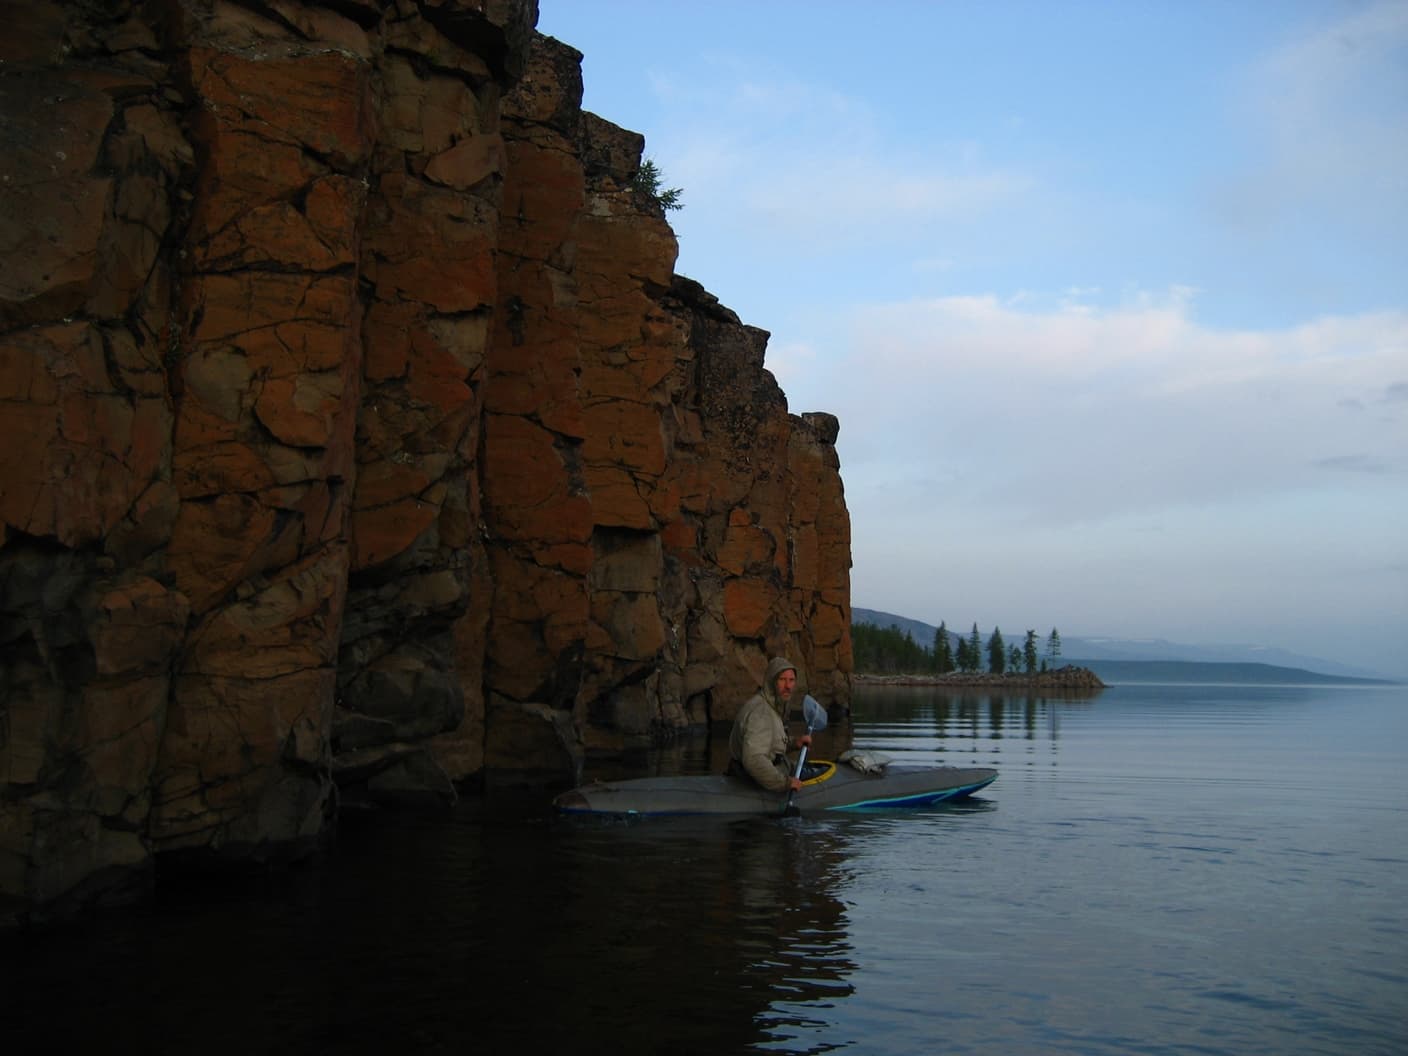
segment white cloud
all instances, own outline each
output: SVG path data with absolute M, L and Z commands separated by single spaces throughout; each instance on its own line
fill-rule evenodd
M 1014 167 L 993 162 L 979 144 L 967 141 L 931 141 L 913 134 L 896 144 L 868 102 L 778 71 L 759 70 L 733 60 L 718 60 L 711 94 L 692 101 L 659 140 L 670 177 L 686 187 L 690 209 L 748 233 L 749 240 L 769 237 L 786 242 L 789 252 L 834 252 L 861 245 L 914 240 L 917 231 L 944 221 L 969 223 L 1032 188 L 1032 176 Z M 681 216 L 677 225 L 687 232 L 692 216 Z M 672 89 L 672 105 L 685 101 Z
M 1381 474 L 1391 471 L 1392 465 L 1386 458 L 1360 454 L 1330 456 L 1316 462 L 1318 468 L 1339 472 Z
M 774 375 L 784 392 L 790 391 L 795 384 L 799 384 L 814 367 L 817 359 L 817 352 L 814 346 L 807 342 L 799 341 L 769 343 L 766 354 L 766 366 Z M 791 409 L 795 412 L 798 405 L 792 404 Z
M 1388 313 L 1318 321 L 1276 332 L 1221 331 L 1198 325 L 1182 292 L 1111 310 L 1028 310 L 992 296 L 943 298 L 868 308 L 856 314 L 845 354 L 832 353 L 785 377 L 789 395 L 839 415 L 847 487 L 891 489 L 905 482 L 919 490 L 943 480 L 951 499 L 1034 519 L 1077 519 L 1216 502 L 1309 487 L 1316 467 L 1374 464 L 1408 495 L 1408 408 L 1382 399 L 1408 372 L 1408 313 Z M 1355 413 L 1354 404 L 1377 404 L 1377 414 Z
M 1355 224 L 1402 226 L 1408 215 L 1408 84 L 1408 3 L 1394 0 L 1364 6 L 1340 19 L 1291 40 L 1248 71 L 1244 135 L 1256 161 L 1213 194 L 1223 220 L 1235 226 L 1267 227 L 1273 223 L 1298 222 L 1297 212 L 1311 206 Z
M 1333 654 L 1384 667 L 1384 651 L 1404 627 L 1408 582 L 1402 567 L 1408 491 L 1408 312 L 1320 319 L 1274 332 L 1217 329 L 1197 322 L 1188 290 L 1133 296 L 1125 307 L 1072 313 L 1055 297 L 953 297 L 873 306 L 855 315 L 844 355 L 822 353 L 797 381 L 809 387 L 806 402 L 839 415 L 842 466 L 852 518 L 857 602 L 951 624 L 1059 621 L 1063 630 L 1157 634 L 1185 640 L 1260 639 L 1311 652 L 1331 627 L 1348 627 Z
M 1348 109 L 1375 114 L 1364 106 L 1378 100 L 1392 111 L 1402 109 L 1405 100 L 1375 90 L 1408 84 L 1408 73 L 1402 64 L 1404 50 L 1408 45 L 1408 4 L 1400 0 L 1382 0 L 1354 9 L 1339 20 L 1289 41 L 1267 59 L 1262 70 L 1269 103 L 1289 137 L 1307 128 L 1322 132 Z
M 935 153 L 883 157 L 856 152 L 856 144 L 810 142 L 756 146 L 713 139 L 673 150 L 670 172 L 687 190 L 690 207 L 749 235 L 750 241 L 775 241 L 792 254 L 834 253 L 863 247 L 873 254 L 880 246 L 913 245 L 920 230 L 932 229 L 937 235 L 945 221 L 968 223 L 1026 192 L 1031 182 L 1018 172 L 960 164 Z
M 956 261 L 950 257 L 926 256 L 913 261 L 911 267 L 916 273 L 939 273 L 952 271 L 956 266 Z

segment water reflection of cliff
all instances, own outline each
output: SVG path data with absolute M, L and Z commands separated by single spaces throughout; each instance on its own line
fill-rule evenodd
M 0 951 L 0 960 L 24 969 L 7 984 L 6 1036 L 18 1051 L 142 1047 L 145 1051 L 338 1052 L 574 1051 L 597 1046 L 616 1052 L 826 1051 L 838 1012 L 850 1005 L 860 942 L 846 906 L 866 880 L 855 875 L 875 846 L 864 819 L 608 822 L 551 818 L 538 805 L 506 814 L 492 800 L 439 817 L 388 814 L 346 819 L 328 866 L 195 902 L 164 895 L 142 919 L 124 917 Z M 935 754 L 977 744 L 989 751 L 1016 735 L 1044 738 L 1059 714 L 1044 702 L 908 691 L 862 695 L 853 721 L 839 721 L 817 738 L 815 755 L 834 756 L 853 742 Z M 636 773 L 722 770 L 728 730 L 721 728 L 631 763 Z M 211 1022 L 222 1023 L 223 1042 L 210 1046 Z
M 151 1051 L 384 1053 L 521 1051 L 706 1052 L 824 1050 L 821 1009 L 847 997 L 854 968 L 842 891 L 850 880 L 845 835 L 806 820 L 602 823 L 463 812 L 440 818 L 382 814 L 348 823 L 328 869 L 311 870 L 192 902 L 169 894 L 141 918 L 123 915 L 57 935 L 12 938 L 0 950 L 18 971 L 6 974 L 6 1037 L 20 1051 L 114 1048 Z
M 805 821 L 702 821 L 652 821 L 627 825 L 579 824 L 565 836 L 558 911 L 564 914 L 563 958 L 582 968 L 565 975 L 554 988 L 554 1014 L 621 1052 L 665 1051 L 673 1045 L 701 1052 L 736 1052 L 764 1044 L 776 1051 L 815 1051 L 810 1044 L 791 1049 L 788 1042 L 822 1026 L 806 1014 L 809 1003 L 831 1004 L 851 992 L 848 976 L 854 970 L 843 905 L 837 893 L 847 880 L 847 854 L 840 838 Z
M 822 1051 L 823 1020 L 808 1016 L 808 1005 L 829 1005 L 851 993 L 851 949 L 841 892 L 850 879 L 845 832 L 807 819 L 707 819 L 561 820 L 554 827 L 560 839 L 551 882 L 553 910 L 561 926 L 541 933 L 553 952 L 544 955 L 575 967 L 549 984 L 563 1042 L 591 1037 L 620 1052 L 737 1052 L 764 1046 L 770 1051 Z M 723 772 L 728 764 L 728 723 L 645 752 L 589 759 L 583 777 L 602 779 Z M 832 758 L 850 744 L 851 728 L 843 722 L 816 737 L 815 754 Z M 522 879 L 496 881 L 492 887 L 523 887 Z

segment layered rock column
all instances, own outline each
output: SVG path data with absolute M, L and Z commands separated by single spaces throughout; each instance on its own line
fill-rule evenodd
M 580 392 L 581 362 L 575 267 L 576 228 L 585 204 L 582 170 L 573 145 L 581 119 L 579 55 L 539 37 L 522 80 L 504 101 L 504 130 L 508 160 L 497 271 L 501 298 L 488 359 L 482 459 L 486 536 L 494 590 L 485 681 L 487 700 L 486 756 L 490 768 L 559 768 L 569 764 L 578 738 L 575 726 L 588 638 L 589 601 L 586 577 L 591 568 L 592 507 L 580 464 L 585 431 Z
M 178 188 L 189 183 L 196 158 L 183 130 L 183 99 L 153 29 L 122 4 L 110 5 L 96 23 L 79 22 L 58 5 L 6 5 L 0 87 L 3 145 L 0 155 L 0 895 L 39 905 L 67 895 L 111 895 L 143 877 L 150 853 L 149 831 L 171 696 L 189 630 L 190 601 L 166 572 L 164 556 L 181 503 L 171 480 L 173 413 L 168 376 L 178 348 L 172 257 L 162 249 L 181 223 Z
M 491 766 L 556 765 L 558 755 L 667 737 L 688 725 L 729 718 L 755 688 L 770 655 L 786 651 L 810 675 L 809 688 L 832 706 L 849 704 L 849 527 L 835 456 L 836 422 L 828 416 L 789 417 L 785 398 L 763 365 L 767 333 L 745 325 L 694 282 L 673 276 L 677 245 L 658 204 L 633 186 L 643 139 L 580 110 L 580 55 L 564 44 L 538 37 L 524 77 L 505 100 L 506 177 L 499 260 L 501 308 L 487 361 L 484 450 L 485 512 L 495 590 L 489 650 L 487 750 Z
M 167 576 L 191 605 L 191 621 L 170 702 L 147 832 L 156 851 L 193 848 L 247 854 L 281 853 L 316 839 L 324 828 L 332 790 L 328 738 L 350 552 L 347 516 L 361 370 L 358 246 L 373 125 L 368 42 L 335 48 L 254 18 L 236 19 L 191 5 L 167 29 L 184 47 L 178 77 L 190 101 L 188 133 L 200 162 L 183 242 L 170 398 L 176 410 L 170 476 L 180 502 L 166 553 Z
M 483 765 L 483 661 L 491 592 L 484 547 L 478 471 L 486 352 L 498 294 L 495 269 L 505 151 L 499 129 L 500 88 L 519 73 L 535 12 L 529 5 L 498 4 L 486 15 L 446 3 L 420 17 L 409 7 L 386 19 L 374 74 L 378 138 L 370 163 L 361 260 L 367 311 L 362 337 L 365 353 L 350 537 L 353 549 L 349 601 L 338 672 L 338 705 L 333 733 L 334 766 L 345 794 L 378 798 L 455 800 L 454 781 L 479 772 Z M 472 29 L 479 48 L 463 46 Z
M 662 532 L 668 555 L 687 572 L 688 611 L 682 698 L 689 718 L 729 718 L 760 682 L 768 657 L 782 653 L 799 665 L 799 685 L 829 708 L 850 707 L 849 524 L 834 445 L 838 427 L 834 417 L 822 414 L 788 415 L 785 397 L 763 364 L 768 333 L 746 325 L 695 282 L 676 276 L 666 302 L 684 320 L 690 357 L 682 399 L 675 407 L 678 442 L 672 472 L 680 497 L 680 516 Z

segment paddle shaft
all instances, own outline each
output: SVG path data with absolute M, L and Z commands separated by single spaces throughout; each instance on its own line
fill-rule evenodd
M 804 744 L 801 748 L 797 765 L 794 777 L 799 780 L 801 775 L 807 754 L 808 746 Z M 789 784 L 787 799 L 784 808 L 784 815 L 792 809 L 792 803 L 794 791 Z M 810 725 L 806 728 L 809 736 L 812 732 L 812 728 Z
M 826 728 L 828 720 L 825 710 L 809 695 L 803 698 L 803 713 L 807 723 L 807 736 Z M 807 745 L 802 745 L 795 775 L 795 780 L 800 780 L 807 753 Z M 792 805 L 794 792 L 790 782 L 782 816 L 788 816 L 794 809 Z

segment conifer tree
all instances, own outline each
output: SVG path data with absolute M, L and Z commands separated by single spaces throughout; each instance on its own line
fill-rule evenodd
M 657 204 L 665 211 L 672 211 L 682 209 L 681 197 L 683 192 L 682 188 L 662 188 L 663 174 L 652 159 L 646 158 L 640 165 L 632 181 L 632 186 L 636 191 Z
M 941 621 L 935 635 L 934 656 L 934 666 L 937 673 L 942 675 L 952 672 L 955 667 L 952 644 L 949 638 L 945 623 Z
M 995 627 L 994 631 L 988 642 L 989 671 L 994 674 L 1000 674 L 1004 672 L 1006 657 L 1005 647 L 999 628 Z

